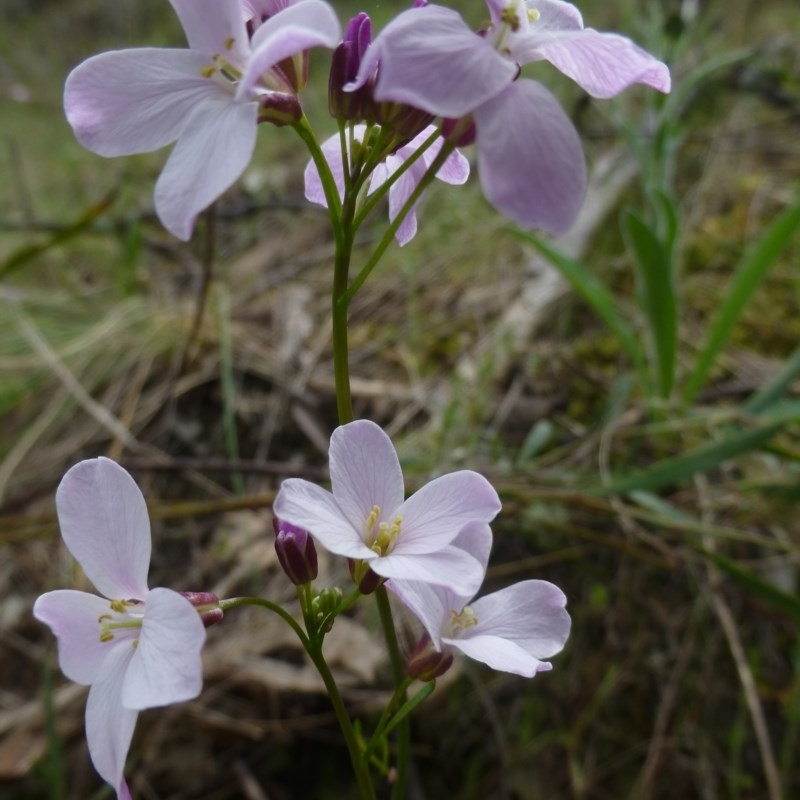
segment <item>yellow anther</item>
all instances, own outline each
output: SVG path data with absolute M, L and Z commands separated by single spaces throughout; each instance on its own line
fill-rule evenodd
M 537 22 L 541 15 L 539 11 L 535 9 L 527 9 L 527 15 L 529 23 Z
M 501 22 L 513 32 L 517 32 L 520 27 L 520 21 L 518 15 L 517 3 L 512 3 L 503 9 L 500 16 Z
M 98 623 L 102 624 L 104 620 L 111 620 L 113 619 L 112 615 L 108 614 L 103 614 L 98 617 Z
M 215 74 L 216 69 L 213 65 L 209 65 L 202 68 L 201 73 L 202 77 L 206 78 L 210 78 Z
M 126 613 L 128 608 L 131 604 L 128 601 L 116 599 L 111 601 L 110 606 L 112 610 L 118 613 Z
M 391 524 L 382 521 L 379 526 L 370 548 L 379 555 L 383 556 L 390 552 L 394 544 L 400 533 L 402 520 L 402 517 L 397 516 Z
M 371 536 L 374 528 L 380 517 L 380 509 L 378 505 L 374 505 L 366 520 L 365 529 L 367 536 Z
M 107 642 L 112 641 L 114 637 L 113 633 L 107 630 L 103 630 L 100 634 L 99 638 L 101 642 Z
M 231 50 L 235 41 L 235 37 L 229 36 L 224 41 L 224 46 L 226 50 Z
M 134 649 L 138 647 L 139 640 L 137 639 L 132 640 L 132 646 Z
M 477 625 L 479 621 L 471 606 L 465 606 L 460 612 L 456 612 L 454 608 L 450 610 L 450 623 L 452 631 L 456 633 Z

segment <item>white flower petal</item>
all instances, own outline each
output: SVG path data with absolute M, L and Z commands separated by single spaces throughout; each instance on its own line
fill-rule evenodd
M 110 613 L 109 600 L 89 593 L 71 590 L 56 590 L 40 596 L 36 601 L 33 608 L 34 617 L 49 626 L 57 639 L 58 647 L 59 665 L 62 671 L 70 680 L 83 685 L 89 685 L 95 681 L 101 669 L 102 664 L 115 642 L 100 642 L 99 616 Z
M 519 80 L 474 112 L 479 177 L 486 197 L 497 209 L 524 228 L 541 228 L 552 233 L 561 233 L 570 227 L 578 213 L 585 195 L 586 171 L 583 150 L 578 133 L 554 96 L 542 84 L 529 80 Z
M 80 462 L 69 470 L 61 481 L 56 494 L 56 505 L 63 539 L 68 549 L 100 593 L 111 599 L 144 599 L 148 591 L 147 579 L 151 550 L 150 525 L 145 501 L 133 478 L 120 466 L 105 457 Z
M 178 139 L 185 127 L 191 110 L 204 102 L 206 96 L 221 93 L 230 98 L 224 90 L 210 79 L 202 77 L 201 71 L 209 60 L 202 54 L 190 51 L 159 48 L 142 48 L 101 53 L 83 62 L 70 73 L 65 84 L 64 103 L 67 118 L 77 138 L 84 147 L 102 156 L 118 156 L 154 151 Z
M 508 672 L 526 677 L 532 677 L 538 672 L 547 671 L 552 668 L 549 663 L 541 661 L 529 653 L 515 642 L 497 636 L 483 635 L 477 635 L 467 638 L 442 639 L 443 643 L 456 647 L 471 658 L 480 661 L 497 670 Z
M 128 667 L 122 688 L 122 705 L 128 709 L 140 710 L 179 702 L 196 697 L 202 689 L 202 665 L 200 653 L 206 637 L 205 628 L 196 610 L 186 598 L 169 589 L 158 588 L 151 591 L 147 599 L 145 614 L 136 651 Z
M 428 553 L 439 549 L 453 540 L 465 525 L 474 522 L 489 523 L 502 508 L 497 493 L 482 475 L 470 470 L 463 470 L 441 476 L 426 484 L 406 501 L 397 512 L 402 518 L 403 553 Z
M 423 625 L 437 648 L 441 647 L 441 638 L 444 627 L 450 616 L 450 610 L 460 610 L 463 605 L 459 596 L 447 587 L 421 582 L 417 580 L 405 580 L 391 579 L 385 584 L 419 620 Z
M 237 99 L 241 99 L 250 93 L 262 75 L 285 58 L 317 46 L 335 47 L 339 40 L 341 29 L 333 7 L 321 0 L 302 0 L 283 9 L 268 19 L 256 30 L 251 42 L 252 52 L 246 69 L 237 89 Z
M 191 49 L 208 56 L 215 54 L 222 55 L 240 67 L 244 64 L 250 49 L 240 0 L 169 0 L 179 18 Z
M 414 554 L 406 555 L 396 549 L 385 557 L 374 557 L 370 562 L 370 566 L 375 573 L 384 577 L 399 580 L 411 580 L 445 586 L 455 594 L 461 596 L 475 592 L 482 581 L 484 573 L 479 562 L 463 550 L 450 546 L 445 546 L 439 550 L 421 555 Z
M 155 203 L 157 213 L 164 226 L 179 239 L 186 240 L 190 238 L 197 215 L 214 201 L 238 179 L 251 159 L 257 135 L 257 103 L 234 103 L 229 95 L 222 90 L 213 94 L 207 94 L 187 115 L 185 130 L 172 152 L 156 184 Z
M 403 502 L 404 488 L 402 472 L 398 457 L 390 438 L 377 424 L 367 420 L 359 420 L 339 427 L 333 432 L 330 443 L 329 464 L 333 495 L 342 513 L 355 529 L 364 536 L 366 522 L 375 504 L 380 508 L 382 519 L 391 523 L 391 518 Z
M 120 799 L 128 797 L 123 772 L 138 713 L 137 711 L 124 708 L 121 701 L 122 685 L 127 667 L 134 654 L 134 647 L 114 647 L 105 660 L 100 674 L 90 689 L 86 709 L 86 735 L 93 764 L 102 778 L 114 787 Z
M 318 486 L 302 479 L 288 479 L 283 482 L 280 490 L 273 504 L 273 511 L 276 517 L 305 529 L 324 547 L 332 553 L 356 559 L 374 558 L 376 554 L 364 544 L 361 532 L 353 527 L 349 520 L 344 516 L 332 494 Z
M 569 635 L 571 623 L 566 607 L 566 596 L 555 584 L 539 580 L 526 580 L 512 585 L 492 594 L 487 595 L 473 602 L 472 607 L 479 624 L 464 632 L 463 638 L 470 638 L 471 630 L 480 635 L 490 635 L 514 641 L 525 650 L 540 659 L 549 658 L 562 650 Z

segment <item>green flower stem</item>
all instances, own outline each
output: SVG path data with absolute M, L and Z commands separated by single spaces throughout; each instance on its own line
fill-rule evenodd
M 362 757 L 365 763 L 369 763 L 376 746 L 380 743 L 386 729 L 392 719 L 399 708 L 401 708 L 408 689 L 412 682 L 411 678 L 406 676 L 401 684 L 396 687 L 394 695 L 384 710 L 369 742 L 363 752 Z
M 369 276 L 392 241 L 396 232 L 409 212 L 425 190 L 434 179 L 436 174 L 452 151 L 455 146 L 446 142 L 437 156 L 433 161 L 414 191 L 410 196 L 396 217 L 388 227 L 384 235 L 368 260 L 350 284 L 342 298 L 343 303 L 348 304 L 352 298 Z M 389 182 L 383 185 L 388 187 Z M 359 216 L 363 214 L 364 208 Z
M 263 598 L 255 597 L 239 597 L 235 598 L 219 600 L 218 607 L 224 611 L 238 607 L 248 606 L 249 605 L 262 607 L 274 612 L 284 620 L 293 630 L 298 637 L 303 647 L 307 650 L 310 644 L 310 640 L 299 624 L 290 613 L 280 606 Z
M 305 116 L 292 126 L 301 138 L 308 149 L 318 171 L 325 195 L 336 247 L 338 252 L 344 233 L 344 228 L 341 217 L 342 204 L 337 187 L 329 166 L 310 124 Z
M 323 656 L 321 641 L 311 641 L 294 618 L 283 607 L 259 597 L 239 597 L 219 601 L 219 606 L 223 611 L 248 605 L 263 607 L 279 615 L 293 629 L 321 676 L 331 701 L 344 738 L 355 774 L 362 800 L 377 800 L 368 767 L 361 758 L 361 748 L 352 723 L 337 685 L 329 667 Z
M 406 703 L 407 697 L 405 686 L 407 677 L 405 660 L 401 654 L 395 630 L 387 591 L 385 586 L 380 586 L 375 593 L 380 618 L 389 655 L 393 678 L 396 689 L 396 697 L 399 707 Z M 397 726 L 397 779 L 392 788 L 391 800 L 401 800 L 405 799 L 410 751 L 410 717 L 405 717 Z

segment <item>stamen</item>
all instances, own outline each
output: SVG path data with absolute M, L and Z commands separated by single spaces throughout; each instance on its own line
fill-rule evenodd
M 230 36 L 226 38 L 224 42 L 224 46 L 226 50 L 231 50 L 234 44 L 235 40 L 235 38 L 231 36 Z
M 382 522 L 379 527 L 376 535 L 370 548 L 380 556 L 384 556 L 392 549 L 401 529 L 402 517 L 397 516 L 392 523 Z
M 450 627 L 453 635 L 457 635 L 462 631 L 472 627 L 478 624 L 479 620 L 475 614 L 471 606 L 465 606 L 459 613 L 454 609 L 450 609 Z
M 378 505 L 374 505 L 370 513 L 367 518 L 365 525 L 365 533 L 367 538 L 371 538 L 375 526 L 380 516 L 380 509 Z
M 99 638 L 101 642 L 108 642 L 114 639 L 114 635 L 108 630 L 102 630 L 100 634 Z

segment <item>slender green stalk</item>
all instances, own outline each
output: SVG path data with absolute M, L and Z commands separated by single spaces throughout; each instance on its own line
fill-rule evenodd
M 394 626 L 392 614 L 387 591 L 384 586 L 380 586 L 375 594 L 388 652 L 392 671 L 393 679 L 399 695 L 398 701 L 401 706 L 407 701 L 406 691 L 402 688 L 407 678 L 405 663 L 400 650 Z M 410 717 L 405 717 L 397 726 L 397 778 L 392 789 L 391 800 L 401 800 L 405 797 L 410 753 Z
M 255 597 L 239 597 L 219 601 L 219 607 L 224 611 L 237 607 L 250 605 L 263 607 L 277 614 L 292 628 L 320 674 L 332 703 L 352 763 L 362 800 L 376 800 L 368 767 L 361 758 L 361 748 L 352 723 L 334 678 L 322 654 L 322 641 L 312 641 L 292 616 L 282 607 L 263 598 Z
M 396 217 L 390 224 L 381 240 L 368 260 L 350 284 L 343 298 L 347 304 L 369 276 L 392 241 L 397 231 L 407 215 L 425 190 L 430 185 L 439 169 L 450 154 L 453 148 L 446 143 L 432 163 L 417 186 Z

